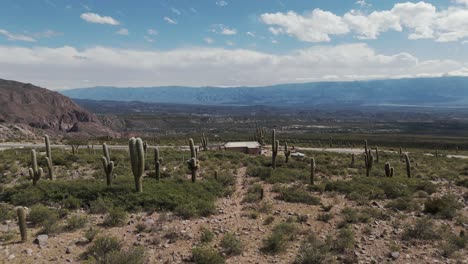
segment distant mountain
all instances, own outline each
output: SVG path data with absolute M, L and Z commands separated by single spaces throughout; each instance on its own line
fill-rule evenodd
M 72 98 L 81 99 L 120 101 L 132 101 L 189 104 L 214 105 L 235 105 L 296 106 L 339 105 L 343 104 L 362 105 L 403 105 L 426 106 L 459 107 L 468 106 L 468 77 L 440 77 L 438 78 L 422 78 L 340 82 L 321 82 L 294 84 L 289 84 L 261 87 L 242 87 L 232 88 L 204 87 L 200 88 L 175 86 L 171 87 L 118 88 L 112 87 L 99 87 L 74 89 L 61 91 L 61 93 Z
M 100 135 L 112 132 L 100 123 L 95 115 L 82 108 L 76 104 L 69 98 L 59 93 L 55 92 L 29 84 L 13 81 L 0 79 L 0 138 L 21 137 L 21 134 L 26 137 L 34 137 L 35 132 L 43 131 L 45 130 L 53 135 L 62 133 L 77 132 L 85 134 Z

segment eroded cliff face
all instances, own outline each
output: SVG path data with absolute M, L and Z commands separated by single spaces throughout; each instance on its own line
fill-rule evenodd
M 0 79 L 0 122 L 3 126 L 16 125 L 22 125 L 26 130 L 29 125 L 31 131 L 41 131 L 46 130 L 53 133 L 83 133 L 91 136 L 95 136 L 113 134 L 110 129 L 102 125 L 96 116 L 77 105 L 70 98 L 55 92 L 29 84 L 19 82 Z

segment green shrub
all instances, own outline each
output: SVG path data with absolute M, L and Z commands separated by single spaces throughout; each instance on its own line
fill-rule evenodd
M 109 258 L 112 252 L 117 252 L 121 251 L 123 244 L 119 239 L 115 237 L 103 236 L 104 237 L 99 237 L 95 239 L 94 243 L 86 251 L 83 256 L 85 258 L 90 258 L 94 259 L 98 263 L 113 263 L 109 262 Z
M 87 229 L 84 235 L 84 236 L 89 242 L 93 241 L 96 236 L 100 233 L 100 231 L 99 229 L 94 227 L 89 227 L 91 228 Z
M 81 208 L 81 207 L 82 202 L 81 199 L 76 198 L 72 196 L 70 196 L 63 200 L 63 206 L 68 209 L 73 210 Z
M 214 233 L 210 230 L 208 228 L 202 227 L 200 231 L 201 231 L 200 241 L 203 243 L 209 243 L 213 241 L 214 237 Z
M 225 234 L 221 241 L 220 245 L 223 250 L 224 253 L 229 256 L 235 255 L 239 255 L 241 254 L 243 250 L 243 246 L 242 242 L 235 234 L 231 233 L 226 233 L 228 234 Z
M 95 200 L 90 202 L 90 212 L 93 214 L 104 214 L 108 212 L 113 206 L 113 204 L 111 200 L 107 199 L 103 199 L 102 197 L 99 197 Z
M 434 215 L 439 218 L 448 219 L 452 219 L 455 215 L 458 209 L 462 208 L 462 205 L 459 203 L 454 195 L 446 195 L 439 198 L 431 198 L 426 201 L 424 205 L 424 212 L 430 214 Z
M 327 223 L 333 218 L 333 214 L 329 213 L 321 213 L 317 215 L 317 220 L 320 221 Z
M 244 197 L 242 202 L 247 203 L 252 203 L 257 202 L 261 200 L 261 193 L 263 188 L 262 187 L 260 184 L 254 184 L 253 186 L 249 187 L 245 196 Z
M 435 225 L 433 221 L 427 218 L 421 218 L 423 219 L 418 219 L 413 226 L 409 226 L 405 229 L 403 233 L 402 238 L 406 240 L 416 239 L 421 240 L 435 240 L 440 239 L 440 236 L 438 232 L 435 227 Z
M 390 201 L 386 204 L 386 207 L 397 211 L 413 211 L 417 210 L 419 206 L 418 205 L 411 197 L 403 197 Z
M 197 247 L 192 250 L 192 257 L 194 262 L 198 264 L 221 264 L 226 263 L 224 259 L 218 252 L 211 248 L 205 247 Z
M 143 247 L 133 247 L 129 249 L 122 251 L 111 251 L 108 255 L 106 262 L 103 262 L 103 264 L 144 264 L 145 262 L 145 251 Z
M 271 216 L 267 216 L 264 221 L 263 224 L 264 225 L 270 225 L 275 219 L 275 217 L 270 215 Z
M 0 222 L 2 222 L 6 220 L 10 220 L 15 218 L 16 215 L 13 207 L 10 205 L 4 203 L 0 203 Z
M 297 264 L 315 264 L 330 263 L 331 261 L 330 259 L 331 255 L 330 251 L 330 247 L 323 242 L 316 238 L 315 234 L 309 234 L 304 240 L 301 244 L 299 251 L 294 263 Z
M 287 202 L 294 203 L 302 203 L 312 205 L 319 205 L 320 203 L 320 199 L 316 197 L 301 189 L 293 187 L 288 187 L 286 188 L 282 188 L 278 197 L 278 199 L 283 200 Z
M 274 227 L 272 232 L 267 238 L 263 240 L 263 244 L 262 251 L 266 253 L 272 254 L 276 254 L 285 250 L 288 242 L 296 237 L 298 230 L 296 226 L 292 223 L 281 223 Z
M 30 212 L 28 216 L 29 221 L 34 225 L 37 226 L 43 226 L 52 222 L 55 223 L 59 220 L 59 215 L 57 211 L 57 210 L 50 208 L 40 204 L 34 206 L 32 206 Z
M 85 226 L 88 222 L 88 218 L 86 216 L 82 215 L 73 215 L 68 219 L 66 229 L 70 231 L 78 230 L 79 229 L 85 227 Z
M 333 247 L 337 252 L 343 253 L 354 248 L 355 243 L 354 234 L 352 230 L 348 228 L 342 228 L 344 229 L 340 229 L 338 234 L 334 242 Z
M 108 214 L 104 220 L 103 225 L 109 227 L 113 227 L 122 226 L 126 224 L 127 217 L 127 213 L 122 209 L 118 207 L 114 207 L 116 208 L 111 209 Z

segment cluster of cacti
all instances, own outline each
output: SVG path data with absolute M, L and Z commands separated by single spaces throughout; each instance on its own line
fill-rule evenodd
M 155 177 L 157 180 L 158 182 L 160 179 L 160 167 L 163 161 L 163 160 L 160 156 L 159 150 L 156 146 L 154 149 L 154 153 L 155 171 Z
M 409 157 L 407 153 L 404 155 L 406 164 L 407 177 L 410 178 L 411 178 L 411 162 Z
M 388 161 L 386 164 L 385 162 L 385 173 L 386 177 L 393 177 L 394 175 L 394 169 Z
M 134 176 L 135 182 L 136 191 L 138 192 L 142 192 L 143 190 L 142 182 L 145 166 L 145 154 L 143 144 L 143 140 L 142 142 L 141 138 L 136 138 L 132 137 L 129 141 L 129 151 L 130 155 L 132 172 Z
M 21 236 L 21 242 L 23 243 L 27 241 L 27 236 L 28 238 L 26 224 L 26 219 L 25 212 L 23 207 L 18 207 L 17 210 L 18 224 Z
M 316 167 L 315 158 L 311 158 L 310 162 L 311 166 L 310 185 L 314 185 L 315 179 L 315 175 Z
M 54 179 L 53 168 L 52 154 L 51 149 L 50 140 L 48 135 L 45 135 L 44 137 L 46 149 L 46 162 L 48 170 L 49 179 L 52 180 Z
M 275 169 L 276 169 L 276 159 L 278 154 L 279 142 L 280 141 L 276 140 L 276 133 L 274 128 L 272 131 L 272 168 Z
M 103 153 L 105 155 L 101 158 L 105 174 L 106 174 L 106 180 L 107 186 L 111 186 L 112 182 L 112 175 L 114 168 L 114 162 L 110 160 L 110 157 L 109 150 L 106 144 L 105 143 L 101 146 L 103 147 Z
M 208 149 L 208 138 L 204 136 L 206 135 L 203 133 L 201 140 L 201 146 L 204 151 L 207 151 Z
M 197 172 L 199 168 L 199 162 L 197 159 L 197 151 L 194 145 L 193 139 L 190 138 L 189 140 L 189 144 L 191 153 L 191 159 L 187 161 L 189 170 L 191 170 L 192 178 L 192 182 L 196 182 Z
M 289 159 L 290 154 L 291 156 L 291 152 L 288 148 L 288 146 L 287 142 L 285 142 L 284 147 L 285 163 L 288 163 Z
M 265 136 L 265 129 L 263 128 L 259 128 L 261 127 L 256 126 L 256 128 L 254 136 L 254 140 L 257 141 L 263 146 L 265 142 L 264 138 Z
M 32 166 L 33 167 L 29 168 L 29 174 L 34 186 L 35 186 L 43 174 L 43 169 L 38 166 L 37 159 L 36 151 L 33 148 L 31 151 L 31 160 Z
M 366 176 L 370 176 L 370 173 L 372 169 L 374 161 L 374 157 L 373 157 L 371 149 L 368 148 L 368 144 L 366 139 L 365 142 L 365 151 L 364 155 L 366 171 Z

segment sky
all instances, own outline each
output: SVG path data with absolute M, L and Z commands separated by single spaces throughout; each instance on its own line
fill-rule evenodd
M 391 0 L 143 0 L 136 1 L 60 0 L 0 0 L 0 78 L 30 83 L 55 90 L 99 86 L 133 87 L 154 86 L 217 86 L 221 87 L 254 86 L 322 81 L 336 81 L 443 76 L 468 76 L 468 0 L 397 1 Z

